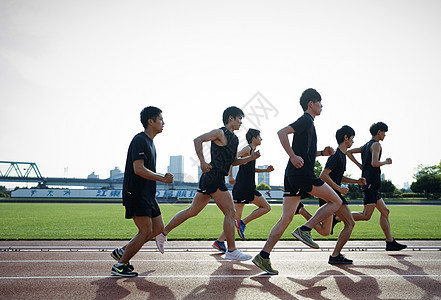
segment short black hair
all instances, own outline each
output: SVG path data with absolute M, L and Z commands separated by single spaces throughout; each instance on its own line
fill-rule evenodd
M 143 109 L 140 114 L 140 119 L 145 129 L 147 128 L 148 124 L 148 120 L 151 119 L 154 121 L 156 121 L 156 119 L 162 112 L 163 111 L 158 108 L 153 106 L 148 106 Z
M 386 132 L 388 131 L 388 127 L 385 123 L 381 122 L 377 122 L 377 123 L 372 124 L 370 128 L 370 132 L 372 135 L 373 136 L 377 135 L 377 134 L 379 130 L 382 131 Z
M 338 144 L 341 144 L 344 140 L 344 138 L 346 135 L 349 139 L 351 136 L 355 136 L 355 132 L 354 129 L 347 125 L 345 125 L 336 131 L 336 139 Z
M 304 111 L 306 111 L 308 107 L 308 103 L 311 101 L 315 102 L 323 100 L 321 98 L 321 96 L 315 89 L 311 88 L 309 88 L 303 92 L 300 98 L 300 104 L 302 107 Z
M 247 133 L 246 134 L 246 139 L 249 145 L 252 141 L 252 137 L 257 138 L 258 135 L 259 137 L 260 131 L 256 129 L 251 129 L 253 128 L 249 129 Z
M 223 115 L 223 121 L 224 125 L 228 124 L 228 120 L 231 115 L 234 118 L 238 117 L 238 116 L 243 118 L 244 116 L 244 115 L 243 111 L 239 108 L 235 106 L 231 106 L 224 110 Z

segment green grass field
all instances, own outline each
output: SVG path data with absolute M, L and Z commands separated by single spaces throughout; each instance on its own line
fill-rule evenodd
M 119 204 L 66 204 L 44 203 L 0 203 L 2 214 L 0 221 L 0 240 L 100 240 L 129 240 L 137 231 L 133 221 L 124 219 L 124 207 Z M 393 236 L 397 239 L 441 239 L 441 206 L 390 206 L 390 220 Z M 222 229 L 223 215 L 215 205 L 209 205 L 196 217 L 188 220 L 183 224 L 172 231 L 168 236 L 168 240 L 212 240 L 218 237 Z M 271 229 L 281 216 L 282 205 L 273 205 L 270 213 L 250 223 L 247 227 L 246 236 L 248 240 L 266 240 Z M 368 240 L 385 239 L 379 224 L 379 214 L 377 210 L 369 222 L 357 222 L 351 238 L 353 240 Z M 172 218 L 175 213 L 189 206 L 187 205 L 161 205 L 164 220 L 165 224 Z M 282 237 L 286 241 L 294 238 L 289 233 L 305 222 L 302 216 L 296 216 Z M 313 237 L 318 240 L 335 240 L 338 236 L 322 237 L 313 230 Z M 244 217 L 256 207 L 248 204 L 244 210 Z M 306 205 L 307 209 L 312 213 L 318 208 L 314 205 Z M 354 211 L 361 211 L 363 206 L 349 206 Z M 342 223 L 338 223 L 335 230 L 338 233 L 342 227 Z

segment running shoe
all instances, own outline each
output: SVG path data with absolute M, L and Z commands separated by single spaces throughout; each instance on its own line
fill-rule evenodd
M 254 264 L 265 272 L 270 275 L 277 275 L 279 274 L 278 270 L 273 269 L 269 258 L 267 259 L 262 258 L 262 257 L 259 252 L 259 254 L 256 255 L 252 261 Z
M 162 233 L 161 233 L 155 237 L 156 246 L 160 252 L 160 253 L 164 254 L 164 245 L 167 240 L 167 236 Z
M 124 249 L 120 248 L 117 248 L 113 250 L 111 254 L 111 257 L 117 261 L 119 261 L 123 255 L 124 253 Z
M 112 268 L 111 273 L 114 275 L 124 277 L 133 277 L 138 276 L 138 273 L 134 272 L 129 266 L 132 266 L 128 263 L 124 264 L 120 263 L 116 263 Z
M 407 245 L 401 244 L 397 242 L 396 241 L 394 238 L 392 242 L 387 242 L 386 240 L 386 251 L 399 251 L 404 249 L 407 248 Z
M 241 240 L 245 240 L 245 237 L 244 232 L 246 228 L 246 226 L 242 220 L 235 220 L 235 224 L 237 229 L 238 235 L 240 236 Z
M 229 251 L 226 252 L 225 259 L 231 260 L 244 261 L 249 260 L 253 257 L 250 255 L 246 254 L 242 252 L 238 249 L 235 250 L 231 252 Z
M 217 240 L 213 243 L 212 248 L 213 246 L 213 248 L 218 250 L 223 253 L 226 253 L 227 251 L 226 247 L 224 242 L 221 242 Z
M 353 262 L 354 261 L 346 258 L 345 257 L 345 256 L 341 254 L 338 254 L 336 257 L 330 256 L 328 262 L 330 264 L 352 264 Z
M 117 248 L 113 250 L 111 254 L 111 257 L 117 261 L 119 261 L 124 253 L 124 249 L 122 248 Z M 129 263 L 128 264 L 128 268 L 132 271 L 134 270 L 134 266 Z
M 292 235 L 305 244 L 310 247 L 315 249 L 319 249 L 320 248 L 318 244 L 314 242 L 314 241 L 311 237 L 311 231 L 304 231 L 299 228 L 301 227 L 297 227 L 292 233 Z

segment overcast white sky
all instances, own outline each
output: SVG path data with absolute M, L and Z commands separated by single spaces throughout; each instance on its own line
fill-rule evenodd
M 0 130 L 0 160 L 36 162 L 43 176 L 50 177 L 68 176 L 84 178 L 93 171 L 105 179 L 116 165 L 123 171 L 128 146 L 134 135 L 143 130 L 138 115 L 143 106 L 153 105 L 162 108 L 165 124 L 164 132 L 155 138 L 158 155 L 157 171 L 166 172 L 170 155 L 185 155 L 185 172 L 197 179 L 193 138 L 222 125 L 222 112 L 227 106 L 236 105 L 246 112 L 244 126 L 260 128 L 263 139 L 258 165 L 273 164 L 276 170 L 271 174 L 271 185 L 282 185 L 284 170 L 288 159 L 277 138 L 276 131 L 293 122 L 303 113 L 298 101 L 303 89 L 314 87 L 322 94 L 323 113 L 315 121 L 319 148 L 329 145 L 336 147 L 335 131 L 345 123 L 356 130 L 355 146 L 360 146 L 370 139 L 369 127 L 373 122 L 382 121 L 389 125 L 389 132 L 383 144 L 383 158 L 391 157 L 394 164 L 381 168 L 386 177 L 399 187 L 405 182 L 411 182 L 417 166 L 438 164 L 441 160 L 439 130 L 441 71 L 441 2 L 436 0 L 408 1 L 173 1 L 75 1 L 43 0 L 13 1 L 1 0 L 0 5 L 0 95 L 1 107 Z M 347 172 L 358 178 L 360 173 L 349 160 Z M 244 141 L 245 131 L 236 133 Z M 259 119 L 252 115 L 253 111 L 262 115 Z M 327 158 L 317 158 L 324 165 Z

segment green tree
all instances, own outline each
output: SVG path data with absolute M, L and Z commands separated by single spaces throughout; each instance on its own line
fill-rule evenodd
M 358 199 L 362 198 L 362 192 L 360 186 L 357 184 L 350 184 L 348 185 L 349 191 L 347 194 L 347 197 L 350 199 Z
M 316 160 L 315 163 L 314 172 L 317 178 L 318 177 L 319 177 L 323 169 L 323 168 L 320 162 Z
M 387 180 L 382 180 L 381 185 L 380 192 L 385 195 L 384 196 L 389 198 L 394 196 L 393 195 L 393 194 L 398 191 L 398 190 L 392 182 L 393 181 Z
M 420 193 L 424 193 L 426 198 L 432 197 L 437 198 L 441 195 L 441 161 L 438 165 L 428 166 L 419 165 L 417 169 L 417 173 L 413 177 L 417 180 L 411 184 L 411 188 L 413 192 Z
M 0 197 L 10 197 L 10 191 L 7 190 L 5 186 L 0 186 Z
M 431 175 L 426 174 L 419 177 L 416 182 L 411 183 L 411 188 L 413 192 L 418 193 L 424 193 L 426 198 L 430 198 L 431 194 L 435 194 L 432 196 L 437 197 L 440 193 L 441 195 L 441 176 Z
M 441 161 L 438 165 L 428 166 L 419 165 L 417 169 L 417 173 L 414 176 L 415 179 L 418 179 L 426 175 L 435 176 L 441 176 Z
M 271 190 L 271 187 L 268 185 L 264 183 L 261 183 L 257 185 L 256 188 L 258 190 Z

